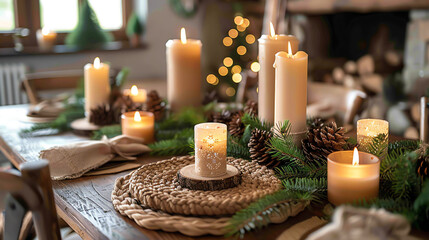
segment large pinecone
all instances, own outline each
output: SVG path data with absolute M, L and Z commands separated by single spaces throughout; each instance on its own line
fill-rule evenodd
M 213 112 L 209 117 L 209 121 L 210 121 L 227 124 L 230 123 L 234 114 L 231 111 L 227 110 L 222 110 L 222 112 Z
M 251 159 L 257 161 L 260 165 L 264 165 L 269 168 L 273 168 L 278 166 L 281 162 L 274 158 L 269 154 L 269 149 L 267 146 L 268 142 L 272 136 L 272 132 L 263 130 L 257 129 L 252 130 L 252 135 L 249 141 L 248 145 Z
M 336 122 L 331 122 L 325 125 L 321 120 L 317 119 L 309 126 L 307 134 L 307 138 L 302 141 L 303 152 L 308 160 L 316 160 L 325 159 L 331 153 L 335 151 L 339 151 L 344 149 L 347 144 L 346 140 L 349 138 L 344 135 L 345 131 L 343 127 L 337 127 Z
M 102 126 L 114 124 L 120 122 L 120 117 L 122 113 L 120 107 L 113 107 L 112 108 L 110 104 L 103 104 L 91 110 L 89 121 L 94 124 L 97 125 Z
M 239 112 L 235 114 L 234 115 L 229 123 L 229 131 L 232 136 L 234 136 L 238 137 L 242 135 L 245 129 L 245 125 L 243 124 L 242 119 L 243 113 L 241 112 Z
M 244 110 L 244 112 L 254 116 L 257 116 L 258 114 L 258 103 L 252 100 L 248 100 L 245 105 Z
M 147 94 L 146 110 L 152 112 L 154 115 L 156 121 L 159 121 L 163 119 L 165 115 L 165 103 L 159 95 L 157 91 L 153 90 Z

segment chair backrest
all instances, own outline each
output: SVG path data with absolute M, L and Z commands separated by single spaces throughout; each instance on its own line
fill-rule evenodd
M 0 172 L 0 190 L 10 193 L 6 199 L 4 218 L 4 226 L 3 239 L 19 239 L 23 237 L 20 235 L 22 222 L 27 212 L 31 212 L 38 239 L 57 240 L 61 239 L 60 231 L 58 223 L 51 181 L 48 162 L 44 160 L 29 162 L 20 165 L 21 173 L 16 171 Z
M 429 142 L 429 98 L 427 97 L 421 97 L 421 101 L 420 120 L 420 140 L 427 143 Z
M 77 87 L 80 80 L 83 74 L 82 70 L 69 70 L 65 71 L 58 71 L 46 72 L 27 74 L 26 78 L 23 82 L 23 86 L 27 94 L 29 100 L 31 104 L 37 104 L 42 100 L 40 96 L 40 91 L 51 91 L 55 90 L 64 91 L 74 89 Z

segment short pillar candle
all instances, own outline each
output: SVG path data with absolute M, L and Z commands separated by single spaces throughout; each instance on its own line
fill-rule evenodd
M 363 152 L 358 152 L 356 147 L 354 151 L 340 151 L 332 153 L 327 157 L 328 159 L 328 201 L 335 205 L 339 205 L 365 199 L 367 201 L 378 197 L 379 193 L 379 179 L 380 163 L 379 158 L 371 154 Z
M 388 141 L 389 124 L 388 121 L 383 120 L 379 119 L 362 119 L 357 121 L 357 140 L 360 152 L 361 151 L 368 152 L 374 137 L 376 137 L 380 134 L 385 134 L 386 136 L 386 141 Z
M 194 129 L 195 135 L 195 170 L 196 174 L 202 177 L 217 177 L 226 174 L 226 166 L 227 144 L 227 125 L 220 123 L 202 123 L 196 125 Z
M 143 139 L 143 144 L 148 144 L 154 142 L 154 114 L 150 112 L 138 111 L 133 112 L 127 112 L 121 115 L 122 134 L 124 135 Z

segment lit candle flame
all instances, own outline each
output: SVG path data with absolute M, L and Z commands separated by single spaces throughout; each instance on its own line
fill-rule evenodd
M 100 63 L 100 58 L 98 57 L 97 56 L 94 60 L 94 65 L 93 63 L 94 67 L 95 68 L 97 69 L 100 68 L 101 62 Z
M 138 89 L 136 85 L 133 85 L 131 88 L 131 95 L 136 96 L 138 95 Z
M 292 53 L 290 41 L 288 41 L 288 56 L 289 58 L 293 57 L 293 53 Z
M 141 122 L 141 117 L 139 111 L 136 111 L 134 117 L 134 121 L 139 122 Z
M 355 166 L 359 165 L 359 153 L 356 147 L 355 146 L 353 156 L 353 160 L 352 165 Z
M 273 37 L 275 36 L 275 30 L 272 22 L 270 22 L 270 36 Z
M 51 32 L 49 28 L 45 27 L 43 27 L 42 30 L 42 34 L 45 35 L 49 35 L 50 33 Z
M 186 44 L 187 42 L 186 33 L 185 28 L 181 28 L 181 40 L 182 44 Z

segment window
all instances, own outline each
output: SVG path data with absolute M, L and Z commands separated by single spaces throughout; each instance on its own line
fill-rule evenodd
M 23 40 L 24 46 L 37 46 L 35 34 L 37 30 L 45 27 L 58 33 L 57 38 L 57 44 L 62 44 L 68 32 L 74 29 L 78 22 L 79 9 L 84 0 L 0 0 L 0 47 L 13 47 L 13 40 L 12 33 L 15 28 L 28 28 L 31 34 Z M 112 33 L 116 42 L 126 40 L 125 28 L 126 22 L 131 13 L 133 1 L 127 0 L 88 0 L 94 11 L 102 28 Z

